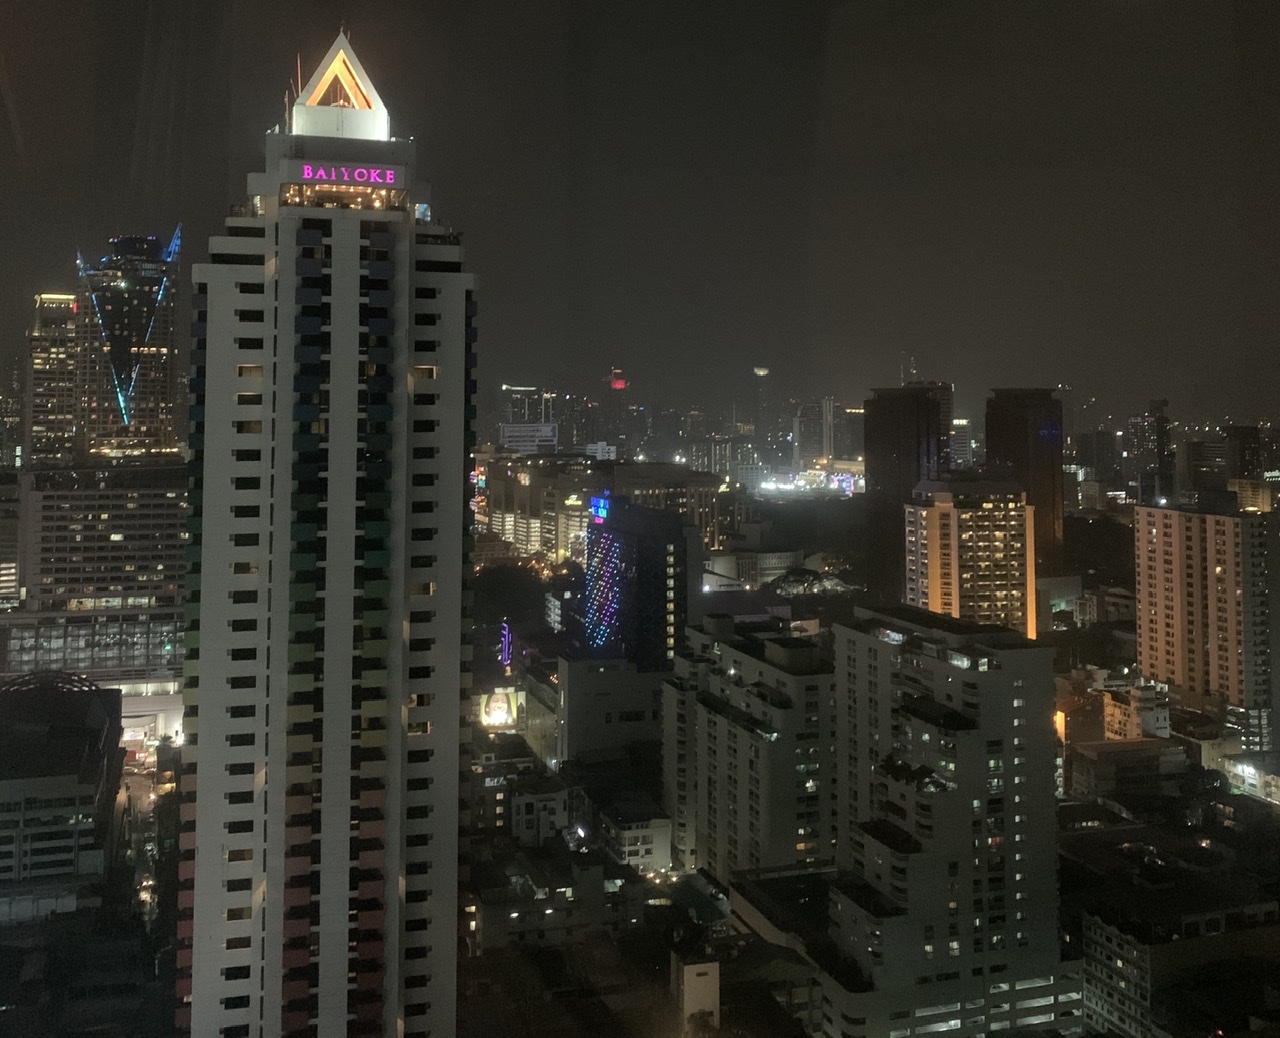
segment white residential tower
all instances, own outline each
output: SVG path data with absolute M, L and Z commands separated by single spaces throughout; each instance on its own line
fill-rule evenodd
M 210 261 L 194 266 L 193 493 L 196 558 L 189 607 L 179 909 L 178 1024 L 186 1035 L 276 1037 L 449 1035 L 455 1030 L 458 774 L 469 621 L 464 596 L 474 301 L 457 236 L 433 223 L 414 192 L 414 143 L 390 137 L 388 114 L 345 37 L 340 35 L 292 110 L 290 125 L 266 134 L 266 170 L 248 175 L 249 199 L 210 242 Z

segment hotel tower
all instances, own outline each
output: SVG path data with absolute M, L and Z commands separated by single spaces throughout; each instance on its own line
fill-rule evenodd
M 195 266 L 192 442 L 194 531 L 186 658 L 177 1017 L 180 1031 L 195 1036 L 443 1036 L 455 1031 L 456 912 L 460 721 L 468 678 L 466 458 L 471 438 L 474 288 L 456 235 L 431 222 L 428 205 L 415 199 L 413 142 L 390 137 L 388 113 L 344 35 L 339 36 L 292 108 L 289 124 L 266 134 L 266 170 L 248 175 L 248 197 L 209 244 L 209 261 Z

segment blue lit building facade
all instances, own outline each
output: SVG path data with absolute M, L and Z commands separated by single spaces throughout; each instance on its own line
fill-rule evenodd
M 185 420 L 179 398 L 181 384 L 176 355 L 175 319 L 181 232 L 180 226 L 166 245 L 155 237 L 123 236 L 110 239 L 110 252 L 94 264 L 78 256 L 77 337 L 80 371 L 80 411 L 77 422 L 85 453 L 100 456 L 127 456 L 177 452 L 185 439 Z
M 632 660 L 644 671 L 668 667 L 690 618 L 690 605 L 696 610 L 701 582 L 703 550 L 699 531 L 678 514 L 632 505 L 624 498 L 600 497 L 591 500 L 592 521 L 586 536 L 586 585 L 581 618 L 581 638 L 583 651 L 595 657 Z

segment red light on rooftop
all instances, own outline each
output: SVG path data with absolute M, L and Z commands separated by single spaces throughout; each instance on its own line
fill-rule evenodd
M 610 388 L 614 390 L 622 390 L 626 389 L 628 384 L 626 380 L 622 378 L 615 378 L 610 381 Z

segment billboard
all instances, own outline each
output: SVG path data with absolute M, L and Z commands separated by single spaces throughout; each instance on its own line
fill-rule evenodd
M 523 690 L 518 690 L 514 687 L 499 687 L 481 696 L 479 724 L 484 727 L 498 730 L 515 728 L 519 718 L 523 715 L 525 704 L 524 700 L 525 694 Z

